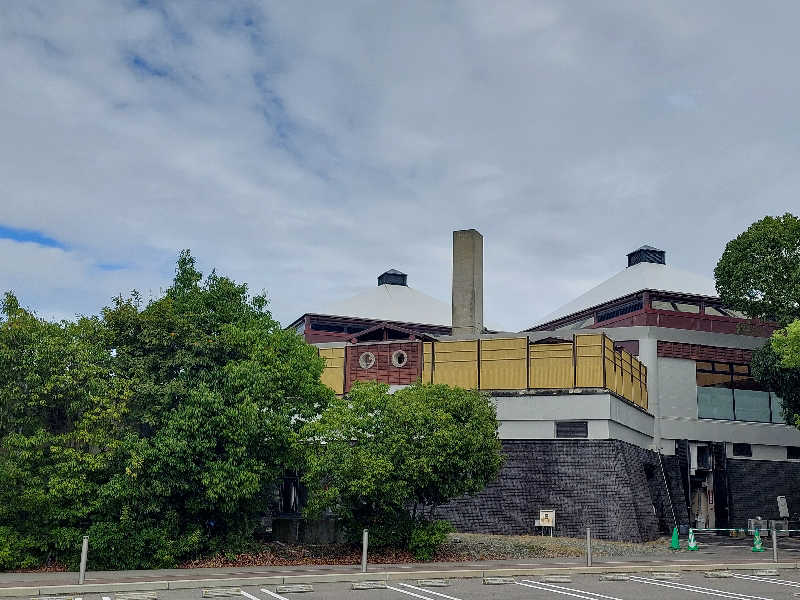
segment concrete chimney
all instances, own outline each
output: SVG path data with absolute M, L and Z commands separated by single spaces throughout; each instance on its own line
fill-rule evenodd
M 468 338 L 480 335 L 483 330 L 483 237 L 477 230 L 473 229 L 453 231 L 453 268 L 452 291 L 452 336 Z

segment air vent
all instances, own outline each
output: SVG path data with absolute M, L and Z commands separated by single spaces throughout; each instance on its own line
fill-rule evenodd
M 733 456 L 742 457 L 752 457 L 752 446 L 748 443 L 733 443 Z
M 378 285 L 394 285 L 407 286 L 407 274 L 406 274 L 394 269 L 391 269 L 378 276 Z
M 665 251 L 646 245 L 644 245 L 637 249 L 627 255 L 628 259 L 628 267 L 641 263 L 652 263 L 665 265 Z
M 588 421 L 556 421 L 556 438 L 588 438 Z

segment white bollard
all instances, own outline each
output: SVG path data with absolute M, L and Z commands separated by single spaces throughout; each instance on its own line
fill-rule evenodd
M 587 557 L 587 567 L 592 567 L 592 557 L 591 536 L 591 532 L 590 527 L 587 527 L 586 532 Z
M 88 544 L 89 536 L 83 536 L 81 556 L 80 565 L 79 580 L 79 584 L 84 584 L 85 580 L 85 573 L 87 564 L 88 552 Z
M 772 542 L 773 558 L 773 562 L 778 563 L 777 535 L 776 528 L 775 529 L 774 525 L 771 531 Z
M 362 573 L 367 573 L 367 559 L 368 537 L 368 530 L 364 528 L 363 532 L 362 545 L 362 554 L 361 569 Z

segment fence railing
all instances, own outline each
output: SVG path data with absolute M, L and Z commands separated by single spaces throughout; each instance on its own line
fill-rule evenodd
M 426 383 L 440 383 L 479 390 L 547 390 L 593 388 L 604 388 L 644 410 L 648 410 L 647 368 L 625 350 L 615 350 L 613 341 L 604 334 L 578 334 L 570 341 L 550 343 L 530 343 L 528 336 L 463 340 L 391 342 L 393 348 L 406 348 L 409 354 L 420 353 L 422 358 L 408 361 L 418 369 L 418 379 Z M 357 360 L 348 360 L 349 352 L 360 353 L 370 343 L 320 348 L 320 354 L 327 362 L 321 380 L 338 394 L 344 393 L 353 380 L 376 380 L 392 383 L 392 371 L 408 367 L 379 364 L 363 368 Z M 352 366 L 348 374 L 347 363 Z

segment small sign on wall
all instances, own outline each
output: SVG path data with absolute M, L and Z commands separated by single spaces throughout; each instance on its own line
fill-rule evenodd
M 553 509 L 544 509 L 540 510 L 539 525 L 543 527 L 549 527 L 554 528 L 555 526 L 556 511 Z

